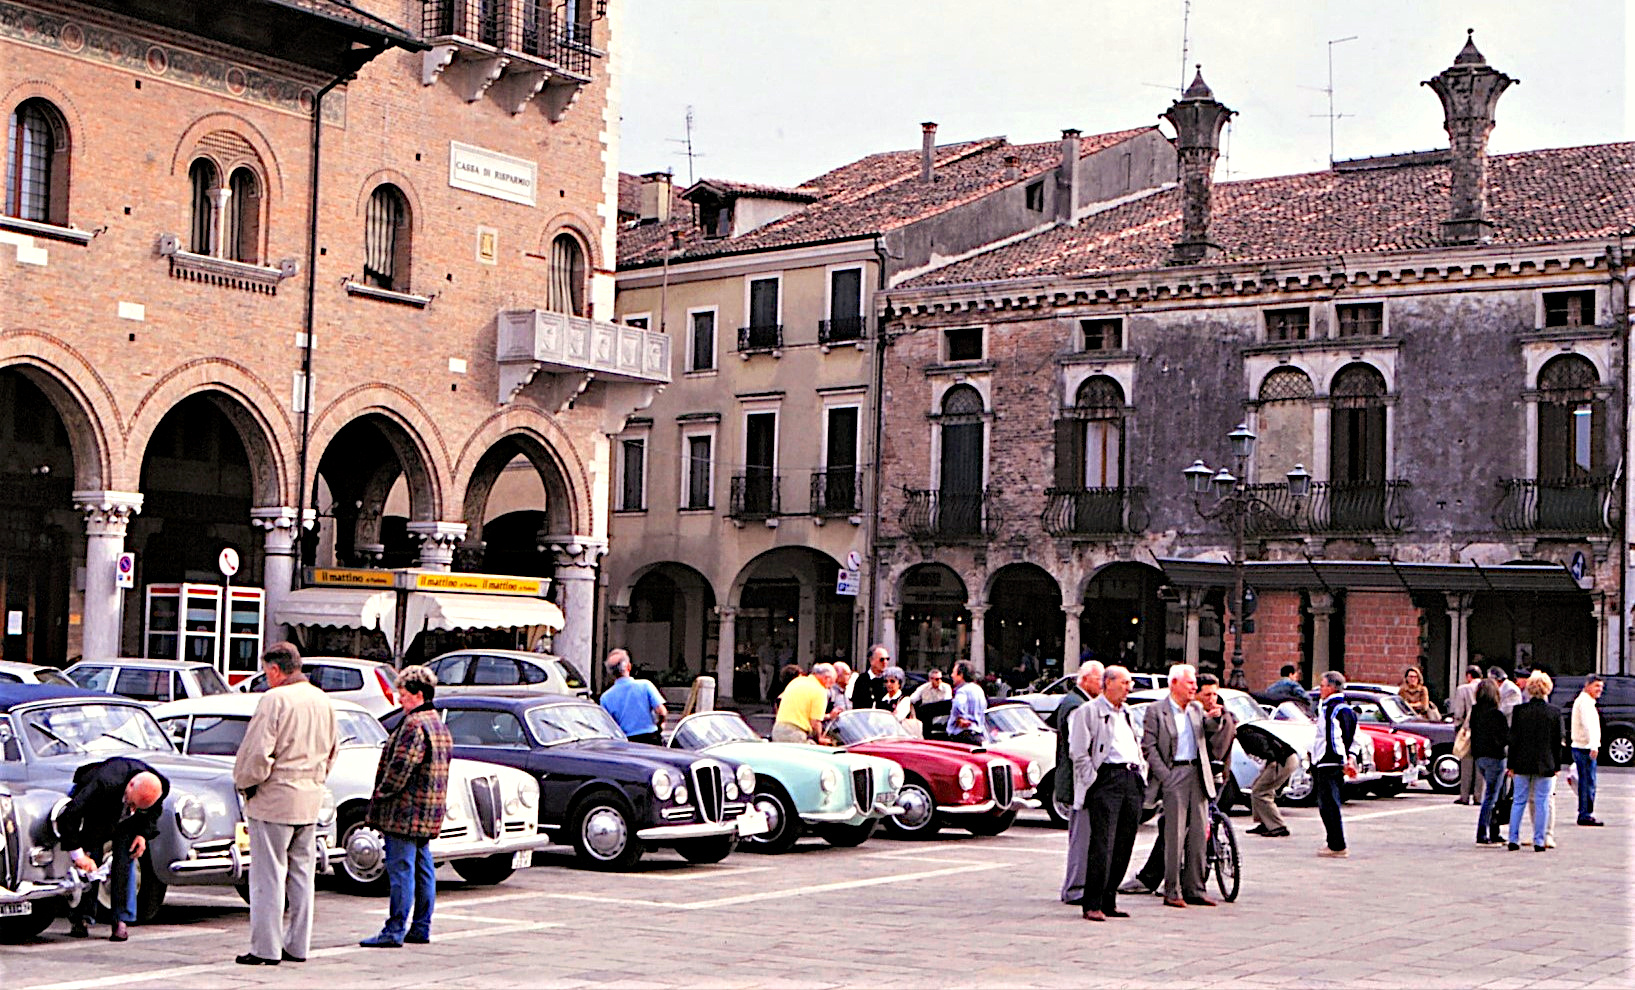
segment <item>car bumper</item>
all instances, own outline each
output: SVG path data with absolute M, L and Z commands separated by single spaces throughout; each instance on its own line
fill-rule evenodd
M 196 856 L 172 861 L 169 865 L 170 878 L 166 882 L 176 885 L 234 885 L 246 881 L 251 864 L 251 856 L 233 844 L 225 852 Z M 332 861 L 344 857 L 344 850 L 330 851 L 327 838 L 320 836 L 317 840 L 316 862 L 320 873 L 328 874 L 333 871 Z
M 538 832 L 507 837 L 496 840 L 457 840 L 446 842 L 433 839 L 428 845 L 435 864 L 457 859 L 466 859 L 521 852 L 530 852 L 544 849 L 551 845 L 549 836 Z M 344 859 L 344 850 L 331 854 L 333 862 Z
M 965 805 L 937 805 L 937 812 L 944 814 L 982 814 L 991 812 L 996 810 L 997 806 L 993 800 Z M 1014 811 L 1024 809 L 1037 809 L 1043 806 L 1039 800 L 1028 797 L 1019 797 L 1013 799 L 1010 804 L 998 809 L 1003 812 Z
M 675 841 L 740 834 L 736 820 L 720 822 L 711 822 L 656 826 L 639 830 L 636 836 L 644 841 L 662 844 Z
M 25 904 L 32 901 L 60 897 L 71 897 L 86 886 L 83 880 L 71 878 L 63 878 L 44 882 L 24 881 L 16 889 L 0 888 L 0 905 Z M 31 912 L 23 911 L 14 913 L 26 914 Z M 0 917 L 7 916 L 0 912 Z

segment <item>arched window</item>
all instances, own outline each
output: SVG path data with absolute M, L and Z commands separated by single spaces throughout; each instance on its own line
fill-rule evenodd
M 68 134 L 62 117 L 49 102 L 38 99 L 28 99 L 19 104 L 10 115 L 8 123 L 4 206 L 6 215 L 22 219 L 65 226 L 67 221 Z
M 229 183 L 225 256 L 233 260 L 251 264 L 259 262 L 260 226 L 260 182 L 254 171 L 246 166 L 233 170 Z
M 586 277 L 585 254 L 579 242 L 572 234 L 562 233 L 555 237 L 551 246 L 548 300 L 548 309 L 554 312 L 567 313 L 578 316 L 586 315 L 585 303 Z
M 1313 420 L 1311 410 L 1315 387 L 1305 371 L 1291 367 L 1279 367 L 1268 373 L 1260 385 L 1257 430 L 1259 437 L 1255 449 L 1255 460 L 1259 478 L 1270 483 L 1280 482 L 1296 464 L 1311 465 Z
M 1386 479 L 1386 384 L 1380 373 L 1370 365 L 1349 364 L 1338 372 L 1331 387 L 1331 480 L 1337 483 L 1359 483 L 1382 484 Z
M 393 291 L 406 292 L 409 286 L 410 234 L 409 212 L 406 197 L 395 185 L 383 184 L 375 189 L 370 198 L 366 219 L 366 253 L 364 269 L 365 284 Z
M 1578 355 L 1564 355 L 1551 359 L 1541 370 L 1538 377 L 1538 476 L 1540 480 L 1557 481 L 1594 475 L 1604 470 L 1605 400 L 1596 396 L 1600 378 L 1594 366 L 1588 359 Z
M 1122 488 L 1122 452 L 1124 447 L 1125 397 L 1121 386 L 1111 377 L 1097 375 L 1087 379 L 1078 387 L 1073 404 L 1056 424 L 1056 487 L 1064 489 Z
M 213 162 L 205 158 L 198 158 L 191 164 L 189 171 L 191 198 L 191 218 L 188 251 L 200 255 L 212 255 L 216 253 L 216 220 L 215 209 L 216 195 L 220 184 L 218 170 Z
M 981 531 L 985 460 L 984 455 L 985 426 L 983 415 L 985 408 L 981 394 L 973 386 L 961 384 L 949 389 L 943 397 L 939 426 L 941 435 L 939 501 L 936 526 L 944 534 L 974 534 Z

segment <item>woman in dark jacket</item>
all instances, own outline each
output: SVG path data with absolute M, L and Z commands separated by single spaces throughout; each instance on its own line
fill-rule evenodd
M 1498 688 L 1491 680 L 1482 679 L 1477 686 L 1474 706 L 1470 719 L 1470 744 L 1476 770 L 1484 784 L 1483 799 L 1477 825 L 1477 844 L 1492 844 L 1499 841 L 1497 823 L 1492 820 L 1492 812 L 1497 802 L 1504 770 L 1510 725 L 1500 710 Z
M 1537 670 L 1526 682 L 1527 701 L 1516 707 L 1512 715 L 1509 735 L 1508 768 L 1514 779 L 1514 796 L 1510 814 L 1508 848 L 1513 851 L 1518 849 L 1520 823 L 1526 806 L 1532 805 L 1534 851 L 1546 852 L 1547 819 L 1552 780 L 1560 766 L 1560 745 L 1562 730 L 1562 712 L 1546 701 L 1554 685 L 1547 674 Z

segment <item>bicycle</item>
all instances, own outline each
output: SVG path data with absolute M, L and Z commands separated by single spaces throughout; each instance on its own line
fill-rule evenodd
M 1206 852 L 1205 874 L 1213 873 L 1217 887 L 1223 899 L 1229 903 L 1236 900 L 1240 887 L 1240 854 L 1234 830 L 1227 815 L 1220 810 L 1216 802 L 1210 801 L 1209 806 L 1209 825 Z

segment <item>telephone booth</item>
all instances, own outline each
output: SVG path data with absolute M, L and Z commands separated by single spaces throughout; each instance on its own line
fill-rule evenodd
M 185 583 L 148 585 L 145 596 L 144 647 L 147 658 L 178 659 L 210 663 L 232 685 L 256 673 L 264 627 L 264 590 L 257 588 Z

